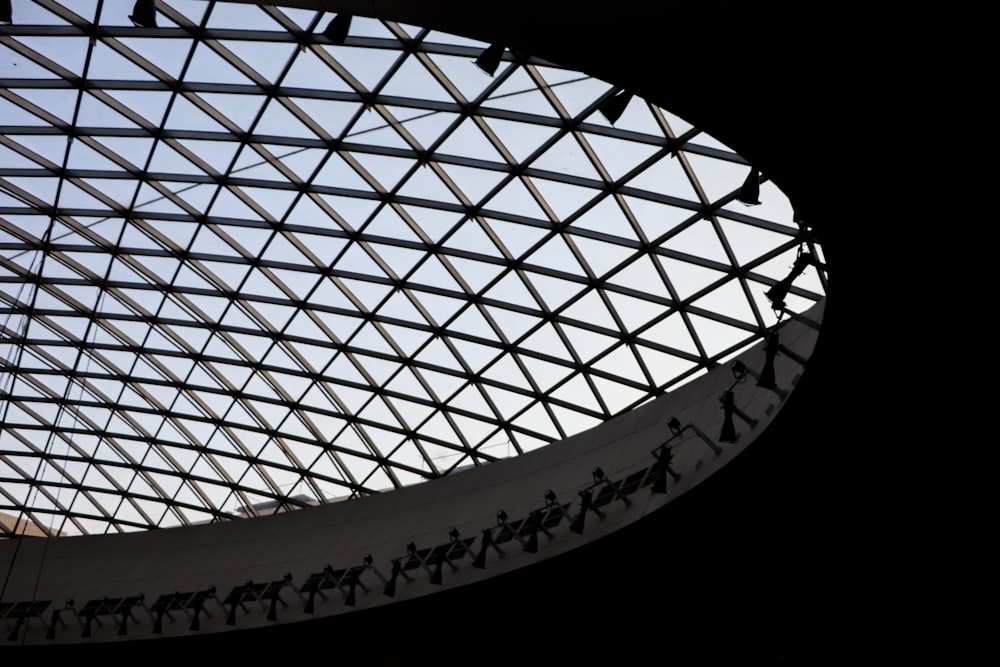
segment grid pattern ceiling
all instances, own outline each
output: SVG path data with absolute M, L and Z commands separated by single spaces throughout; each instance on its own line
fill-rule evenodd
M 156 29 L 131 24 L 132 0 L 15 1 L 13 25 L 0 26 L 0 443 L 0 512 L 46 534 L 105 533 L 228 519 L 277 508 L 327 502 L 407 485 L 532 449 L 600 423 L 699 375 L 762 337 L 777 320 L 763 292 L 786 275 L 805 237 L 786 197 L 764 178 L 758 207 L 748 208 L 735 199 L 750 167 L 732 150 L 663 109 L 636 98 L 613 125 L 597 109 L 618 88 L 554 64 L 509 51 L 492 77 L 473 64 L 487 44 L 400 24 L 356 17 L 345 44 L 333 44 L 322 32 L 333 16 L 319 12 L 200 1 L 159 1 Z M 788 309 L 803 311 L 824 293 L 818 277 L 803 275 L 787 299 Z

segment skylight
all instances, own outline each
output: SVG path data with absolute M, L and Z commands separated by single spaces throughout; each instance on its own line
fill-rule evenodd
M 159 0 L 156 30 L 131 25 L 132 0 L 16 2 L 13 26 L 0 26 L 0 356 L 0 511 L 50 535 L 128 531 L 221 520 L 368 495 L 528 451 L 589 428 L 683 384 L 760 340 L 779 319 L 764 293 L 785 276 L 802 249 L 822 256 L 785 195 L 763 176 L 759 206 L 746 207 L 736 197 L 751 167 L 745 159 L 668 111 L 635 97 L 613 125 L 598 110 L 618 87 L 510 50 L 492 77 L 473 64 L 487 44 L 407 25 L 355 16 L 346 44 L 335 45 L 322 35 L 331 13 L 218 2 Z M 825 293 L 817 271 L 804 272 L 785 301 L 789 312 L 803 312 Z

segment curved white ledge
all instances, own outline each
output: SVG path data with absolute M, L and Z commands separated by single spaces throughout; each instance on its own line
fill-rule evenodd
M 39 612 L 17 628 L 21 644 L 110 641 L 226 631 L 289 622 L 371 608 L 486 579 L 574 549 L 644 517 L 700 483 L 755 440 L 777 414 L 814 348 L 825 301 L 801 318 L 787 321 L 780 330 L 781 351 L 775 359 L 776 390 L 758 387 L 754 378 L 764 364 L 764 350 L 759 346 L 737 357 L 751 370 L 742 382 L 736 380 L 731 363 L 620 417 L 578 435 L 527 454 L 410 487 L 357 500 L 245 520 L 115 535 L 0 541 L 0 569 L 10 572 L 4 603 L 34 600 Z M 581 512 L 581 492 L 590 489 L 596 500 L 604 487 L 591 473 L 600 466 L 609 482 L 633 481 L 622 498 L 611 493 L 595 511 L 587 512 L 581 533 L 570 530 L 570 520 Z M 552 521 L 537 533 L 537 551 L 529 549 L 530 531 L 515 539 L 498 524 L 497 510 L 506 512 L 508 525 L 525 520 L 535 509 Z M 310 595 L 309 576 L 321 577 L 327 564 L 335 575 L 359 567 L 353 606 L 345 602 L 351 588 L 343 578 Z M 667 442 L 674 454 L 666 493 L 653 492 L 654 452 Z M 278 599 L 245 597 L 235 610 L 226 596 L 248 583 L 278 583 Z M 719 442 L 724 416 L 719 397 L 729 388 L 734 390 L 736 442 Z M 131 611 L 123 636 L 121 608 L 100 604 L 142 595 Z M 421 557 L 427 549 L 442 548 L 451 558 L 422 563 L 407 549 L 412 543 Z M 475 565 L 487 528 L 500 548 L 487 547 L 482 569 Z M 397 577 L 394 596 L 384 594 L 396 560 L 406 569 Z M 210 591 L 196 622 L 193 593 Z M 562 515 L 544 497 L 550 489 L 568 514 Z M 460 541 L 471 540 L 466 550 L 457 549 L 448 533 L 454 528 Z M 675 435 L 667 424 L 672 417 L 680 421 L 681 431 Z M 173 607 L 158 613 L 172 594 L 179 594 Z M 442 583 L 431 583 L 439 562 Z M 99 610 L 89 623 L 83 609 Z M 53 612 L 59 616 L 52 633 Z

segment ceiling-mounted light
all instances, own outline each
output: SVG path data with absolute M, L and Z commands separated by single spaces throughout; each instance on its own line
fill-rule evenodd
M 799 253 L 788 276 L 777 283 L 768 290 L 764 295 L 772 302 L 772 307 L 776 310 L 783 309 L 785 304 L 784 300 L 794 281 L 805 269 L 808 265 L 812 264 L 818 268 L 823 268 L 824 264 L 817 259 L 810 251 L 804 251 L 800 248 Z
M 623 90 L 601 103 L 599 110 L 605 117 L 609 123 L 613 124 L 621 117 L 625 110 L 633 95 Z
M 136 27 L 154 28 L 158 27 L 156 16 L 156 7 L 155 0 L 137 0 L 134 6 L 133 11 L 129 18 Z
M 337 14 L 329 23 L 323 34 L 335 45 L 341 45 L 345 42 L 349 32 L 353 16 L 347 13 L 342 13 Z
M 493 44 L 488 47 L 478 56 L 474 62 L 482 70 L 491 76 L 493 76 L 498 68 L 501 61 L 506 50 L 505 46 L 501 44 Z
M 481 547 L 479 552 L 473 562 L 473 566 L 480 569 L 485 569 L 486 554 L 489 547 L 493 547 L 500 557 L 506 553 L 493 541 L 492 528 L 487 528 L 482 531 Z
M 722 430 L 719 439 L 720 442 L 735 442 L 737 438 L 733 417 L 735 410 L 734 391 L 728 390 L 722 395 L 721 400 L 724 412 L 724 420 Z
M 765 360 L 763 368 L 758 379 L 757 386 L 764 388 L 771 389 L 776 388 L 775 365 L 774 367 L 775 359 L 778 353 L 779 340 L 777 330 L 770 330 L 767 336 L 765 346 Z
M 741 187 L 737 198 L 742 203 L 748 206 L 760 205 L 759 190 L 760 174 L 759 170 L 755 168 L 751 168 L 751 170 Z
M 570 528 L 571 531 L 579 534 L 583 531 L 587 511 L 591 509 L 592 505 L 592 493 L 589 489 L 580 492 L 581 502 L 581 507 L 579 512 L 571 523 Z

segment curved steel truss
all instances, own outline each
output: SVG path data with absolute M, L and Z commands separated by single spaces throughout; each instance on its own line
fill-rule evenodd
M 779 318 L 763 294 L 785 276 L 802 247 L 818 253 L 784 195 L 763 177 L 759 205 L 750 209 L 736 199 L 750 166 L 734 152 L 676 116 L 637 98 L 613 124 L 599 110 L 618 88 L 554 64 L 507 50 L 492 76 L 473 64 L 488 45 L 407 25 L 356 17 L 343 45 L 323 34 L 332 17 L 321 12 L 198 1 L 159 1 L 156 28 L 131 24 L 132 0 L 22 1 L 14 3 L 14 24 L 0 27 L 0 415 L 0 521 L 8 535 L 17 519 L 43 535 L 114 532 L 226 519 L 378 492 L 520 453 L 590 427 L 684 383 L 762 338 Z M 789 310 L 802 310 L 823 296 L 822 277 L 806 272 L 786 299 Z

